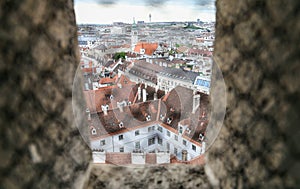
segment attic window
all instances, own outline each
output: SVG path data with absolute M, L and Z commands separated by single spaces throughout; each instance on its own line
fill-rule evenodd
M 169 124 L 171 124 L 172 120 L 173 119 L 168 117 L 167 122 Z
M 179 133 L 182 134 L 183 133 L 183 129 L 180 125 L 179 129 Z
M 101 140 L 100 143 L 101 146 L 104 146 L 105 144 L 105 140 Z
M 160 119 L 163 120 L 164 118 L 164 117 L 161 113 L 160 115 Z
M 123 138 L 124 140 L 123 135 L 119 135 L 119 140 L 123 140 Z
M 146 121 L 151 121 L 151 116 L 149 115 L 146 116 Z
M 199 136 L 200 141 L 203 141 L 204 140 L 204 136 L 201 132 Z
M 94 128 L 91 130 L 92 134 L 92 135 L 96 135 L 97 133 L 96 129 Z

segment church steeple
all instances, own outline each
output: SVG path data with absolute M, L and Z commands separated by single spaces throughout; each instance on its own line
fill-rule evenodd
M 135 21 L 135 17 L 133 17 L 133 21 L 131 33 L 131 48 L 133 53 L 134 51 L 134 49 L 138 41 L 138 32 L 137 27 Z

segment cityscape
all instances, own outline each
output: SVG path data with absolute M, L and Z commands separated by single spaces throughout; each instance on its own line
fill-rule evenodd
M 210 112 L 210 86 L 215 22 L 203 22 L 199 19 L 189 22 L 152 22 L 150 13 L 148 22 L 133 20 L 131 24 L 120 22 L 114 22 L 110 24 L 78 24 L 78 38 L 81 57 L 80 68 L 84 80 L 82 88 L 86 102 L 86 117 L 88 122 L 90 146 L 92 150 L 94 163 L 104 163 L 120 165 L 142 165 L 180 163 L 189 164 L 204 164 L 205 142 L 206 129 L 208 125 Z

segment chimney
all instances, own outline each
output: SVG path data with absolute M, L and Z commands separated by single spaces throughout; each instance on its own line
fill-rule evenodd
M 138 100 L 142 99 L 141 98 L 141 87 L 138 87 Z
M 154 93 L 154 100 L 157 100 L 157 93 Z
M 171 124 L 172 120 L 172 118 L 167 118 L 167 123 L 170 124 Z
M 101 105 L 102 110 L 105 116 L 106 114 L 107 116 L 108 107 L 110 106 L 106 105 Z
M 124 128 L 124 126 L 123 122 L 120 122 L 119 124 L 119 128 Z
M 147 94 L 146 89 L 143 89 L 143 102 L 146 102 L 147 98 Z
M 200 94 L 196 95 L 194 95 L 193 98 L 193 106 L 192 113 L 194 114 L 199 106 L 200 104 Z
M 91 90 L 89 88 L 89 84 L 87 83 L 85 83 L 85 90 Z
M 151 116 L 149 115 L 146 116 L 146 121 L 151 121 Z
M 201 153 L 199 154 L 204 154 L 205 152 L 206 144 L 207 143 L 203 142 L 202 143 Z
M 88 109 L 87 107 L 86 112 L 88 119 L 89 122 L 91 120 L 91 116 L 89 108 Z
M 117 107 L 119 108 L 120 112 L 123 112 L 124 102 L 117 102 Z
M 182 150 L 182 161 L 187 161 L 187 150 Z

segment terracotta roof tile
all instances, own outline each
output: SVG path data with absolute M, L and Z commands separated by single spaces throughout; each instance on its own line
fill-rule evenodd
M 145 49 L 145 54 L 150 55 L 152 55 L 154 53 L 158 46 L 158 43 L 152 43 L 140 42 L 135 46 L 134 51 L 134 52 L 139 53 L 140 53 L 141 48 L 142 49 Z

